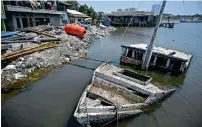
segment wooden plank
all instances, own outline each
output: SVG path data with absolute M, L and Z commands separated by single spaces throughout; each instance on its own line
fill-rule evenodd
M 44 32 L 40 32 L 29 29 L 27 29 L 27 31 L 35 33 L 40 34 L 51 37 L 56 38 L 55 36 L 49 34 Z
M 56 47 L 57 46 L 56 42 L 55 44 L 51 44 L 50 46 L 50 43 L 46 43 L 42 44 L 38 46 L 33 47 L 24 49 L 25 50 L 15 51 L 17 52 L 7 53 L 2 55 L 1 58 L 2 61 L 10 59 L 18 58 L 19 57 L 30 54 L 34 52 L 40 51 L 51 48 Z

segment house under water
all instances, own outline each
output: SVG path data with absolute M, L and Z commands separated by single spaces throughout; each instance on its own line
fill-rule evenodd
M 149 66 L 149 68 L 155 68 L 168 71 L 175 72 L 184 72 L 188 67 L 190 63 L 192 56 L 192 54 L 189 54 L 182 52 L 170 49 L 166 49 L 161 47 L 154 47 Z M 133 44 L 129 45 L 122 45 L 122 53 L 120 61 L 122 65 L 123 64 L 135 65 L 135 67 L 141 67 L 141 66 L 143 62 L 147 47 L 147 44 Z

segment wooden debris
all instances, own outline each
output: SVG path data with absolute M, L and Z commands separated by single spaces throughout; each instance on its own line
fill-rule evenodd
M 39 32 L 34 30 L 29 29 L 26 31 L 35 33 L 40 34 L 51 37 L 56 38 L 56 37 L 47 33 L 43 32 Z
M 49 43 L 45 43 L 38 46 L 30 47 L 32 48 L 27 48 L 22 50 L 9 53 L 8 53 L 1 55 L 1 59 L 2 61 L 12 59 L 18 58 L 22 56 L 30 54 L 34 52 L 40 51 L 51 48 L 55 47 L 58 45 L 55 43 L 51 43 L 47 42 Z
M 61 39 L 59 38 L 40 38 L 42 39 L 34 40 L 17 40 L 13 41 L 15 40 L 11 41 L 4 41 L 0 42 L 3 44 L 14 43 L 25 43 L 29 42 L 36 43 L 46 42 L 57 41 L 61 41 Z

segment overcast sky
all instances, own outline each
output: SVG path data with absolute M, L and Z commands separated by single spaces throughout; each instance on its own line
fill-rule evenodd
M 202 14 L 202 1 L 168 1 L 166 5 L 166 7 L 164 13 L 169 13 L 177 15 L 178 14 L 185 15 L 194 14 L 199 13 L 197 14 Z M 115 11 L 120 8 L 122 8 L 122 9 L 134 7 L 137 8 L 140 2 L 141 1 L 79 1 L 80 4 L 87 4 L 88 6 L 92 6 L 97 12 L 102 11 L 106 13 L 111 13 L 109 12 Z M 163 1 L 145 1 L 142 2 L 139 9 L 137 10 L 149 11 L 152 9 L 152 5 L 157 4 L 161 4 L 159 3 Z

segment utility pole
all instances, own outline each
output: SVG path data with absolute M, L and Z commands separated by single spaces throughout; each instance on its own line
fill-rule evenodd
M 158 17 L 157 20 L 155 28 L 153 33 L 152 38 L 149 45 L 147 47 L 146 53 L 143 61 L 142 68 L 143 69 L 147 70 L 149 65 L 152 54 L 153 47 L 155 38 L 156 38 L 156 36 L 159 26 L 160 23 L 162 18 L 165 6 L 167 1 L 165 0 L 163 0 L 162 6 Z

